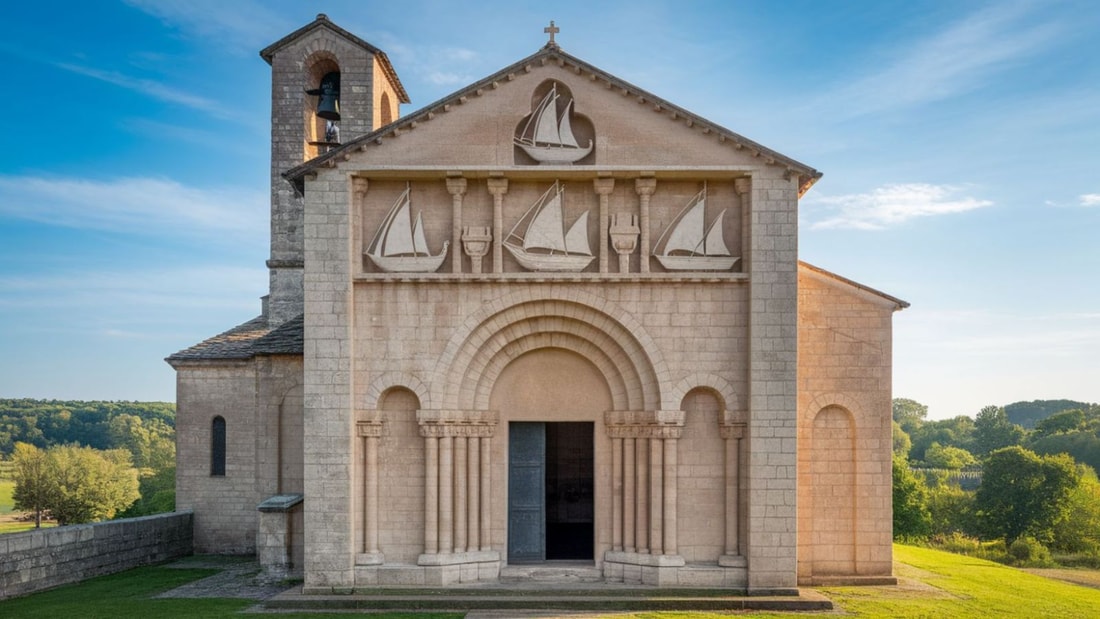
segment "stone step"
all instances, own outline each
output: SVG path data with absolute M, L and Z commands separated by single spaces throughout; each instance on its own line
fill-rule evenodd
M 264 601 L 264 608 L 270 610 L 322 611 L 341 610 L 438 611 L 506 610 L 519 611 L 578 611 L 601 612 L 628 611 L 820 611 L 833 609 L 832 602 L 814 590 L 800 590 L 798 595 L 778 596 L 747 596 L 709 589 L 674 589 L 602 587 L 569 589 L 558 586 L 536 588 L 530 587 L 510 587 L 502 585 L 496 587 L 423 589 L 401 588 L 375 589 L 342 595 L 302 594 L 300 586 Z
M 521 565 L 508 565 L 501 568 L 499 579 L 501 583 L 523 583 L 527 582 L 540 583 L 568 584 L 573 583 L 597 583 L 603 580 L 602 570 L 592 565 L 558 565 L 554 566 L 540 565 L 525 566 Z

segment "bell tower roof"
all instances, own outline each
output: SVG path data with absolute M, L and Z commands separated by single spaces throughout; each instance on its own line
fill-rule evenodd
M 385 52 L 359 37 L 331 22 L 326 14 L 320 13 L 315 20 L 284 37 L 260 51 L 260 55 L 270 66 L 275 55 L 283 48 L 319 29 L 328 29 L 342 38 L 362 48 L 372 54 L 379 60 L 381 68 L 394 87 L 401 103 L 411 103 L 410 99 Z

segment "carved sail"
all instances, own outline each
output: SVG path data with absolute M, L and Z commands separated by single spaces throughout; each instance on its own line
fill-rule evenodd
M 530 270 L 568 272 L 583 270 L 594 258 L 589 243 L 587 227 L 588 211 L 584 212 L 566 232 L 562 210 L 563 187 L 556 180 L 554 185 L 542 195 L 513 227 L 503 244 L 522 266 Z M 516 230 L 524 221 L 528 222 L 523 236 L 516 234 Z
M 592 149 L 591 139 L 587 147 L 580 147 L 572 130 L 571 117 L 573 106 L 572 99 L 568 100 L 561 115 L 557 114 L 558 103 L 561 97 L 557 92 L 557 84 L 555 83 L 536 107 L 530 118 L 514 142 L 536 161 L 545 164 L 568 164 L 580 160 L 589 154 Z
M 366 253 L 373 263 L 386 272 L 435 272 L 443 262 L 449 246 L 449 241 L 445 241 L 442 249 L 435 257 L 430 254 L 423 229 L 422 214 L 418 213 L 414 223 L 411 218 L 410 190 L 408 186 L 393 206 L 377 232 Z
M 653 254 L 667 270 L 729 270 L 740 258 L 731 256 L 729 250 L 724 241 L 722 223 L 724 219 L 725 210 L 721 211 L 708 229 L 705 225 L 706 190 L 705 188 L 689 201 L 676 220 L 662 234 L 656 247 L 661 248 Z M 668 236 L 662 248 L 660 241 Z

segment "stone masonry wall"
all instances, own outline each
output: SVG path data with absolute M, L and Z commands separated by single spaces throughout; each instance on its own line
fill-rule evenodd
M 157 563 L 192 554 L 192 513 L 188 511 L 144 517 L 36 530 L 0 536 L 0 599 L 15 597 L 97 576 L 111 574 L 135 567 Z
M 226 554 L 252 554 L 255 550 L 258 515 L 256 507 L 262 499 L 257 479 L 257 434 L 259 430 L 255 364 L 250 361 L 177 367 L 177 452 L 176 507 L 195 511 L 195 547 L 198 552 L 214 552 Z M 217 415 L 226 421 L 226 455 L 224 476 L 211 475 L 212 422 Z
M 320 76 L 311 74 L 337 69 L 341 77 L 341 105 L 340 138 L 343 143 L 367 133 L 373 128 L 374 108 L 373 94 L 374 58 L 372 53 L 329 29 L 321 28 L 279 50 L 272 59 L 271 233 L 271 297 L 269 302 L 272 324 L 279 324 L 302 313 L 302 270 L 304 230 L 302 198 L 281 175 L 315 155 L 307 143 L 315 139 L 306 135 L 307 98 L 304 90 L 316 87 Z
M 798 566 L 799 584 L 807 585 L 828 582 L 863 582 L 890 577 L 892 567 L 891 374 L 892 313 L 900 308 L 897 302 L 804 266 L 799 273 L 799 419 Z

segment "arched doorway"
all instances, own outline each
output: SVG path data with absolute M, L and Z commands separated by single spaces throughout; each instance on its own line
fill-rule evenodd
M 500 412 L 502 434 L 508 441 L 507 498 L 508 562 L 515 563 L 561 560 L 593 561 L 597 524 L 597 495 L 602 491 L 595 474 L 601 460 L 606 458 L 606 433 L 598 422 L 612 406 L 611 392 L 606 379 L 593 363 L 578 353 L 561 348 L 545 347 L 526 352 L 508 363 L 494 383 L 490 397 L 491 408 Z

